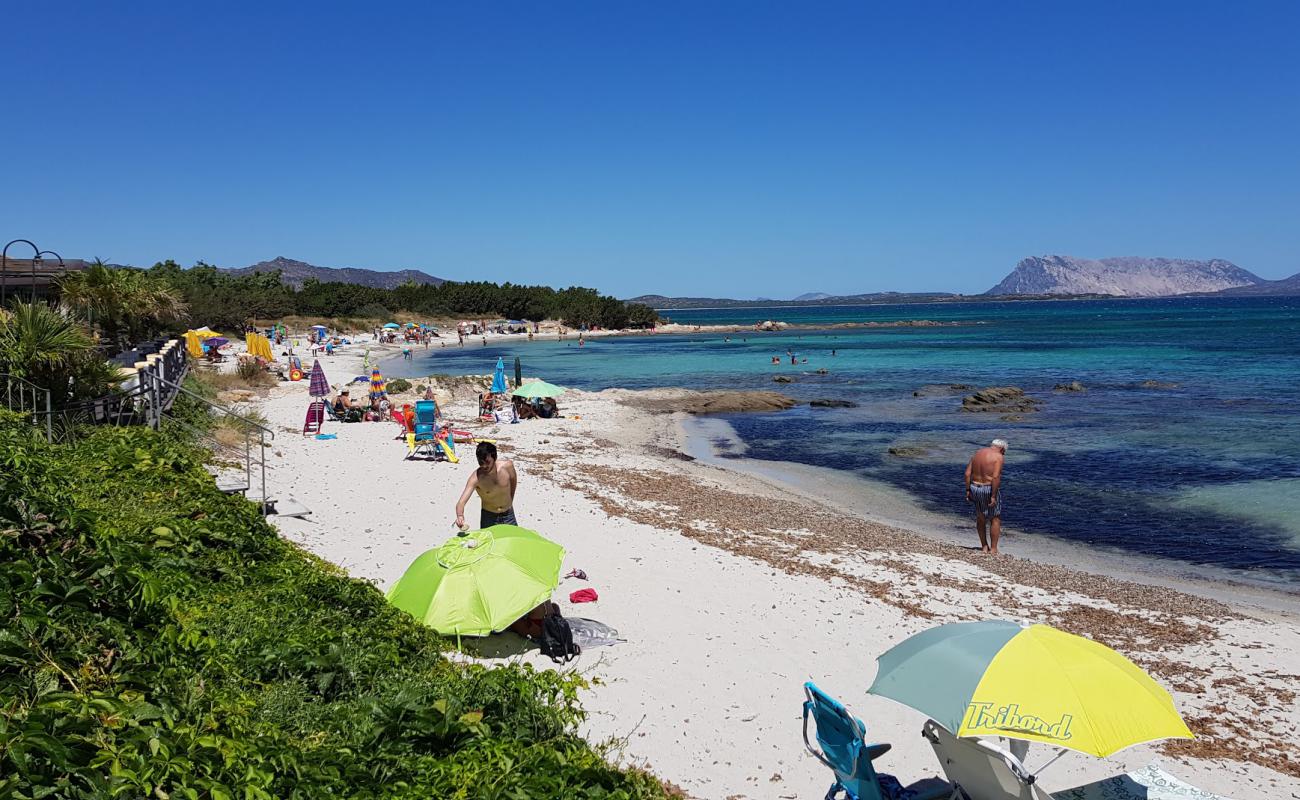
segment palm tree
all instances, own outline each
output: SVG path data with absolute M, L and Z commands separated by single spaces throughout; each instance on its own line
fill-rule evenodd
M 28 380 L 69 367 L 78 353 L 93 350 L 94 342 L 74 317 L 65 310 L 53 308 L 43 303 L 25 303 L 20 301 L 15 303 L 12 309 L 0 315 L 0 363 L 9 374 Z
M 184 320 L 187 309 L 178 291 L 139 270 L 110 268 L 98 259 L 84 270 L 67 274 L 59 283 L 62 304 L 85 318 L 97 332 L 119 347 L 129 346 L 132 339 L 147 338 L 165 326 Z
M 83 323 L 65 309 L 52 307 L 43 303 L 16 302 L 10 310 L 0 310 L 0 371 L 28 381 L 51 391 L 53 400 L 60 403 L 71 398 L 95 397 L 106 393 L 116 381 L 117 371 L 96 352 L 95 341 Z

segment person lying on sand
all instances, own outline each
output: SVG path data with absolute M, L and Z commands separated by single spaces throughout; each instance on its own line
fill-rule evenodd
M 481 502 L 480 528 L 487 528 L 497 524 L 518 525 L 513 508 L 513 501 L 517 486 L 517 474 L 512 461 L 508 459 L 499 460 L 495 444 L 488 442 L 480 442 L 475 450 L 479 467 L 468 479 L 456 505 L 456 525 L 463 530 L 467 527 L 465 521 L 465 507 L 470 497 L 477 491 Z
M 990 446 L 980 449 L 972 456 L 965 472 L 966 501 L 975 504 L 977 529 L 982 551 L 997 554 L 1000 535 L 1001 498 L 1000 493 L 1001 476 L 1007 444 L 1006 440 L 994 439 Z M 986 539 L 986 518 L 989 526 L 989 535 Z

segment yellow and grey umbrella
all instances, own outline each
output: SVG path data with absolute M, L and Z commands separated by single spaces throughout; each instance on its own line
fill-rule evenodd
M 927 714 L 957 736 L 992 736 L 1038 742 L 1104 757 L 1136 744 L 1170 738 L 1193 738 L 1167 691 L 1128 658 L 1101 644 L 1042 624 L 1026 625 L 1002 621 L 943 624 L 910 637 L 878 658 L 878 674 L 868 692 L 895 700 Z

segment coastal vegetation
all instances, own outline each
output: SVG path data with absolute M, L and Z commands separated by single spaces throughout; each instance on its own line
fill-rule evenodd
M 378 591 L 280 539 L 251 502 L 221 494 L 203 467 L 204 451 L 182 437 L 140 429 L 103 429 L 85 433 L 76 444 L 50 446 L 15 416 L 0 420 L 0 459 L 7 476 L 0 491 L 0 778 L 0 794 L 7 797 L 310 798 L 327 796 L 376 797 L 663 798 L 665 789 L 646 772 L 618 770 L 574 732 L 584 715 L 576 699 L 583 678 L 518 664 L 491 668 L 447 658 L 449 643 L 388 605 Z
M 173 261 L 164 261 L 139 274 L 175 290 L 189 307 L 189 317 L 218 329 L 237 329 L 250 319 L 273 319 L 291 315 L 331 318 L 388 319 L 402 312 L 428 317 L 447 316 L 483 317 L 536 320 L 557 319 L 574 328 L 583 325 L 607 328 L 648 327 L 658 319 L 651 307 L 606 296 L 591 288 L 573 287 L 564 289 L 482 281 L 446 282 L 438 285 L 409 282 L 391 289 L 309 279 L 298 289 L 283 283 L 279 271 L 233 275 L 201 262 L 188 270 Z
M 0 308 L 0 373 L 26 381 L 50 392 L 51 399 L 57 402 L 96 397 L 104 393 L 112 383 L 116 372 L 103 358 L 96 348 L 97 341 L 84 321 L 67 308 L 53 307 L 41 302 L 29 303 L 17 301 L 8 308 Z

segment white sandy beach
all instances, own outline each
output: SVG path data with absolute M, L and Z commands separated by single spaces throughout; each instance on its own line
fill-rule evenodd
M 1003 618 L 1043 621 L 1101 639 L 1138 661 L 1170 689 L 1198 740 L 1190 744 L 1137 746 L 1104 761 L 1071 753 L 1043 773 L 1041 786 L 1058 790 L 1161 761 L 1165 769 L 1205 789 L 1238 798 L 1300 797 L 1300 715 L 1294 699 L 1300 680 L 1300 619 L 1289 611 L 1231 604 L 1017 559 L 1012 538 L 1000 560 L 862 519 L 805 499 L 795 504 L 772 482 L 682 457 L 681 420 L 628 405 L 634 394 L 615 390 L 600 393 L 568 392 L 560 404 L 568 418 L 480 426 L 471 397 L 458 397 L 444 407 L 458 426 L 495 440 L 520 471 L 516 510 L 521 525 L 536 529 L 567 548 L 566 566 L 584 569 L 590 581 L 563 580 L 555 598 L 567 615 L 592 617 L 616 627 L 627 641 L 588 652 L 568 666 L 591 678 L 585 734 L 593 741 L 618 740 L 618 754 L 699 798 L 821 798 L 831 773 L 804 752 L 800 732 L 801 683 L 810 678 L 851 706 L 868 724 L 870 737 L 894 746 L 875 766 L 907 783 L 941 773 L 930 746 L 918 735 L 924 718 L 915 711 L 867 694 L 877 655 L 910 634 L 947 620 Z M 271 518 L 284 536 L 360 578 L 386 589 L 415 557 L 453 534 L 454 503 L 473 466 L 472 445 L 463 445 L 459 465 L 407 460 L 394 423 L 325 424 L 338 439 L 320 440 L 300 435 L 308 399 L 305 382 L 280 384 L 257 404 L 276 430 L 268 482 L 273 499 L 295 498 L 313 511 L 304 519 Z M 551 664 L 512 633 L 467 643 L 467 657 L 526 660 L 543 669 Z M 321 361 L 332 383 L 363 374 L 360 347 Z M 567 594 L 588 586 L 600 592 L 596 604 L 572 605 Z M 1041 747 L 1030 752 L 1031 769 L 1050 755 Z M 472 500 L 467 517 L 475 521 L 479 504 Z

